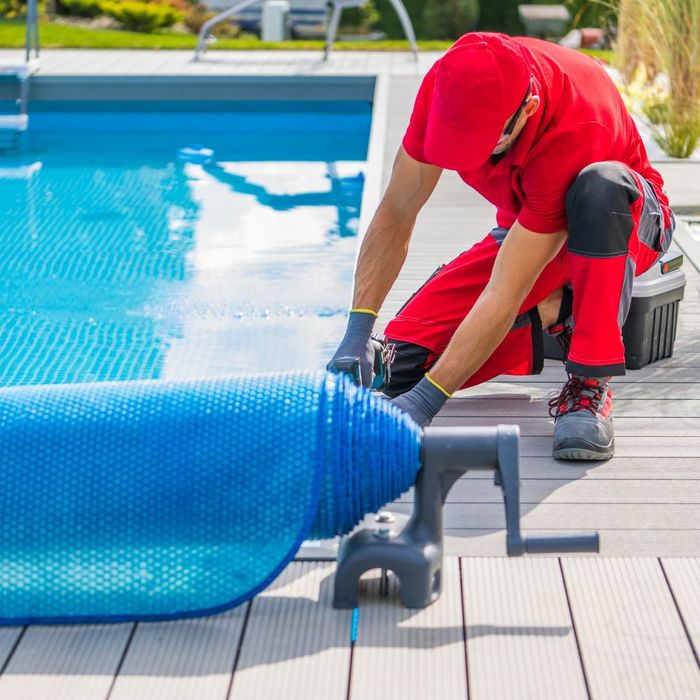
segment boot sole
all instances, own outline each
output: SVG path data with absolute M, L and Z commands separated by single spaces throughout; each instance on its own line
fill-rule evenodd
M 608 460 L 615 454 L 615 442 L 614 440 L 608 445 L 594 445 L 582 441 L 577 444 L 570 444 L 565 447 L 552 447 L 552 456 L 555 459 L 564 459 L 590 462 Z
M 602 461 L 610 459 L 614 456 L 614 447 L 603 451 L 590 449 L 574 448 L 564 448 L 557 450 L 553 450 L 552 454 L 553 458 L 557 459 L 575 461 Z

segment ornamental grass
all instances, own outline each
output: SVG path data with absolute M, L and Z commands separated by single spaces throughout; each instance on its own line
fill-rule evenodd
M 626 80 L 631 80 L 641 64 L 652 81 L 660 75 L 664 78 L 667 92 L 662 112 L 665 119 L 654 125 L 655 136 L 666 153 L 673 157 L 686 158 L 695 151 L 700 141 L 700 0 L 620 0 L 618 48 L 620 69 Z

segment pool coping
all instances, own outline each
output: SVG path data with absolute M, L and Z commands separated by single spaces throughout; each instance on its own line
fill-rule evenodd
M 30 102 L 57 101 L 133 101 L 137 102 L 182 101 L 220 102 L 225 101 L 263 101 L 278 102 L 299 101 L 372 101 L 376 76 L 122 76 L 34 76 L 30 84 Z M 3 81 L 0 85 L 0 99 L 9 100 L 16 98 L 17 88 L 11 81 Z M 224 90 L 231 90 L 230 96 L 221 96 Z
M 375 80 L 367 158 L 365 170 L 366 174 L 361 204 L 358 237 L 358 255 L 361 242 L 381 199 L 384 169 L 384 159 L 388 118 L 388 105 L 390 80 L 388 76 L 379 74 Z

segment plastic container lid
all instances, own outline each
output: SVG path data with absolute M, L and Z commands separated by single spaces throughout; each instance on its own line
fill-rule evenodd
M 649 270 L 638 277 L 634 279 L 632 294 L 632 298 L 646 298 L 656 296 L 685 286 L 686 282 L 686 278 L 682 269 L 676 269 L 664 274 L 661 273 L 659 264 L 654 264 Z

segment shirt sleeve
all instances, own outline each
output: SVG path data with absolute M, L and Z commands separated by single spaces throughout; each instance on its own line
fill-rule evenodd
M 611 138 L 609 132 L 605 126 L 596 122 L 585 122 L 574 126 L 569 130 L 555 134 L 538 148 L 538 152 L 532 160 L 525 165 L 521 177 L 521 182 L 524 195 L 523 205 L 518 217 L 519 223 L 529 230 L 540 233 L 553 233 L 567 229 L 566 204 L 566 194 L 581 170 L 591 163 L 608 160 L 611 146 Z
M 416 97 L 409 124 L 402 141 L 402 145 L 406 151 L 413 159 L 424 163 L 428 163 L 424 153 L 424 145 L 428 114 L 432 97 L 434 82 L 434 77 L 437 67 L 436 63 L 426 75 L 421 84 Z

